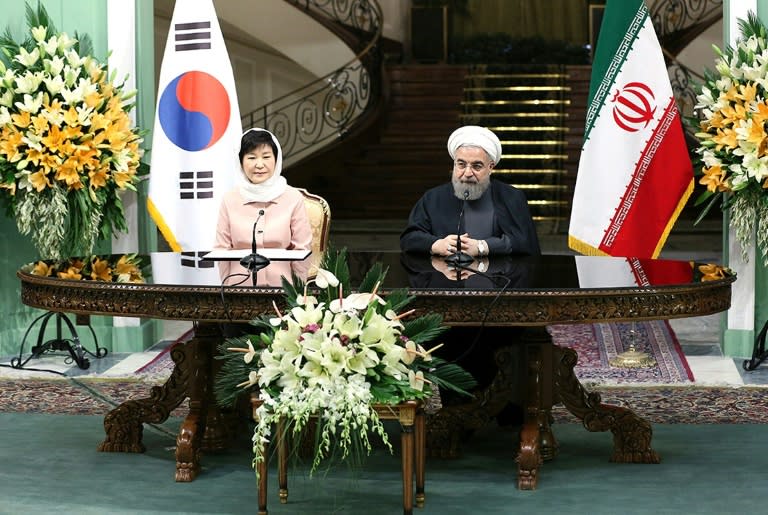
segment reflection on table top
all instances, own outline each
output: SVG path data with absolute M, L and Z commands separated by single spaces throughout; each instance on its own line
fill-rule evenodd
M 450 323 L 473 323 L 482 318 L 490 301 L 495 301 L 494 313 L 487 319 L 489 323 L 527 325 L 575 321 L 670 318 L 708 314 L 728 309 L 730 301 L 730 284 L 736 278 L 721 267 L 688 261 L 557 255 L 499 258 L 472 263 L 470 272 L 448 268 L 442 259 L 396 252 L 350 252 L 348 258 L 352 286 L 356 285 L 375 262 L 380 262 L 389 270 L 380 291 L 408 286 L 416 297 L 413 306 L 442 313 Z M 154 253 L 139 257 L 144 283 L 122 283 L 40 276 L 32 274 L 33 265 L 23 267 L 18 274 L 22 283 L 22 300 L 29 305 L 56 311 L 92 314 L 116 314 L 190 320 L 250 320 L 257 314 L 271 311 L 272 300 L 280 300 L 282 278 L 294 273 L 305 274 L 313 261 L 312 256 L 301 262 L 277 261 L 257 273 L 257 287 L 252 286 L 250 274 L 235 261 L 217 262 L 200 259 L 201 253 Z M 49 270 L 66 269 L 71 263 L 50 263 Z M 76 262 L 88 276 L 87 259 Z M 120 256 L 109 256 L 108 262 L 116 262 Z M 244 280 L 243 286 L 231 286 Z

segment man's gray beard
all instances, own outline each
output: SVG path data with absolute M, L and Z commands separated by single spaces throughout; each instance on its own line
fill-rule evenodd
M 476 183 L 463 183 L 457 177 L 452 177 L 452 183 L 455 196 L 463 201 L 465 191 L 469 193 L 467 200 L 478 200 L 488 188 L 490 184 L 490 176 L 488 176 Z

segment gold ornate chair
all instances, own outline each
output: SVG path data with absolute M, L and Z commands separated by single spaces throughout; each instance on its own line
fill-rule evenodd
M 312 261 L 315 266 L 319 264 L 324 252 L 328 246 L 330 229 L 331 214 L 329 205 L 325 199 L 317 195 L 310 193 L 305 189 L 301 188 L 297 188 L 303 195 L 306 208 L 312 231 Z

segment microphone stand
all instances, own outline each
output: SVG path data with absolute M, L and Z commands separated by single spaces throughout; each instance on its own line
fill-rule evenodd
M 257 225 L 259 221 L 264 214 L 264 210 L 261 209 L 256 220 L 253 225 L 252 240 L 252 253 L 243 257 L 240 261 L 241 266 L 242 266 L 251 272 L 253 285 L 256 286 L 257 280 L 257 272 L 270 264 L 270 260 L 265 256 L 258 254 L 256 234 Z
M 445 258 L 445 262 L 456 267 L 466 266 L 475 260 L 468 254 L 462 251 L 460 234 L 461 236 L 461 227 L 467 200 L 470 192 L 465 190 L 463 195 L 463 199 L 457 227 L 457 243 L 456 252 Z

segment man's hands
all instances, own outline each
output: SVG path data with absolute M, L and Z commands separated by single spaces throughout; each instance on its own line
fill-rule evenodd
M 456 268 L 448 264 L 441 257 L 432 257 L 431 262 L 434 269 L 442 273 L 447 278 L 450 280 L 457 281 L 465 280 L 476 273 L 475 271 L 467 268 Z
M 488 249 L 482 240 L 478 240 L 470 238 L 467 232 L 459 236 L 457 235 L 449 235 L 444 238 L 435 241 L 431 248 L 431 254 L 439 256 L 448 256 L 454 254 L 457 249 L 457 245 L 459 238 L 461 241 L 461 250 L 473 257 L 477 257 L 486 254 L 487 250 L 481 253 L 481 248 Z

